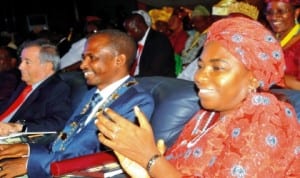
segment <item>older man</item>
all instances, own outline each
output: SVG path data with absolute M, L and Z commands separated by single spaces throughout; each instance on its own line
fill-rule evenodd
M 122 32 L 114 30 L 105 30 L 92 35 L 87 40 L 82 58 L 81 68 L 88 84 L 96 87 L 87 92 L 81 103 L 70 118 L 62 132 L 52 144 L 48 147 L 37 144 L 30 144 L 0 145 L 0 159 L 11 158 L 16 159 L 7 159 L 0 163 L 1 170 L 0 176 L 12 177 L 28 173 L 28 177 L 49 177 L 50 167 L 51 162 L 96 152 L 101 150 L 101 145 L 98 140 L 97 135 L 97 129 L 94 123 L 94 120 L 97 112 L 101 112 L 107 107 L 112 108 L 130 120 L 135 122 L 135 117 L 133 107 L 138 106 L 150 117 L 153 111 L 154 103 L 152 96 L 141 88 L 135 79 L 129 76 L 129 69 L 131 64 L 135 57 L 136 49 L 136 45 L 133 39 L 126 34 Z M 118 129 L 113 131 L 117 133 Z
M 18 132 L 23 130 L 32 131 L 60 131 L 71 114 L 70 97 L 70 87 L 63 81 L 60 78 L 56 73 L 59 68 L 60 59 L 55 46 L 44 40 L 39 40 L 25 43 L 21 52 L 21 62 L 18 69 L 21 71 L 21 78 L 22 82 L 13 94 L 9 101 L 1 105 L 0 106 L 0 135 L 6 135 L 13 132 Z

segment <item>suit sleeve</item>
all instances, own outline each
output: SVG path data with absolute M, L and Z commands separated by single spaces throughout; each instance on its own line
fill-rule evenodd
M 51 151 L 51 147 L 47 147 L 40 145 L 34 144 L 30 144 L 30 154 L 28 162 L 27 173 L 29 177 L 50 177 L 50 164 L 55 161 L 59 161 L 64 159 L 69 158 L 77 157 L 81 155 L 91 154 L 97 152 L 101 150 L 101 145 L 97 138 L 98 130 L 94 123 L 95 122 L 90 122 L 82 131 L 77 134 L 64 151 L 54 152 Z M 152 113 L 154 109 L 154 102 L 152 97 L 149 93 L 141 92 L 135 89 L 129 90 L 116 101 L 110 105 L 110 107 L 126 118 L 134 122 L 136 119 L 133 108 L 134 106 L 138 105 L 148 118 L 151 118 Z

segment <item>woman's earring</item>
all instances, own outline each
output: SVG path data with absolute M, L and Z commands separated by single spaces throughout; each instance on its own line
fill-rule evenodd
M 249 86 L 248 91 L 251 95 L 251 93 L 256 93 L 257 89 L 256 91 L 256 88 L 252 87 L 250 87 Z

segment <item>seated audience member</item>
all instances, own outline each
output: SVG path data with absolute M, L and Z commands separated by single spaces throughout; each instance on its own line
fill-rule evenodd
M 255 20 L 259 17 L 259 11 L 257 7 L 251 4 L 244 2 L 230 1 L 233 3 L 229 3 L 225 0 L 224 1 L 220 1 L 216 6 L 213 6 L 213 15 L 217 16 L 218 18 L 222 18 L 240 16 L 251 18 Z M 188 65 L 185 68 L 177 77 L 177 78 L 182 79 L 193 81 L 194 79 L 194 75 L 198 68 L 198 58 L 194 60 Z M 201 51 L 203 44 L 203 39 L 204 41 L 206 37 L 204 32 L 201 39 L 198 40 L 202 41 L 202 42 L 198 44 L 202 46 L 199 46 Z
M 91 85 L 95 87 L 88 91 L 80 104 L 68 121 L 64 129 L 54 142 L 47 147 L 43 145 L 35 144 L 24 144 L 0 145 L 0 168 L 1 166 L 0 177 L 13 177 L 27 173 L 29 177 L 50 177 L 50 164 L 51 162 L 93 153 L 97 152 L 103 149 L 99 143 L 97 135 L 97 129 L 94 123 L 96 113 L 107 107 L 113 108 L 133 122 L 135 122 L 134 106 L 139 106 L 145 113 L 150 118 L 154 107 L 154 102 L 152 96 L 141 88 L 135 79 L 129 76 L 129 71 L 130 65 L 135 58 L 136 46 L 134 40 L 125 33 L 114 30 L 103 30 L 90 36 L 87 40 L 84 51 L 82 55 L 83 60 L 80 67 L 84 74 L 87 84 Z M 7 158 L 15 158 L 13 159 L 5 159 Z
M 35 41 L 28 42 L 23 45 L 20 58 L 21 58 L 19 69 L 21 72 L 21 79 L 22 81 L 9 100 L 5 103 L 1 104 L 0 109 L 0 135 L 6 135 L 10 133 L 24 131 L 60 131 L 64 126 L 71 113 L 70 98 L 70 87 L 63 81 L 60 78 L 56 72 L 59 68 L 60 59 L 55 46 L 44 40 L 37 40 Z
M 169 36 L 171 43 L 175 52 L 175 54 L 180 55 L 185 46 L 186 40 L 188 39 L 188 35 L 184 28 L 183 22 L 182 19 L 186 16 L 182 16 L 182 14 L 184 13 L 180 12 L 185 10 L 181 7 L 177 7 L 179 8 L 175 8 L 168 22 L 169 26 L 170 31 L 171 29 L 171 33 Z
M 205 7 L 201 5 L 197 5 L 194 9 L 191 14 L 191 20 L 192 26 L 194 30 L 192 30 L 190 35 L 188 39 L 186 40 L 184 49 L 182 51 L 181 57 L 183 65 L 186 66 L 198 57 L 201 51 L 202 46 L 205 39 L 205 33 L 203 33 L 210 25 L 213 21 L 209 11 Z
M 17 59 L 16 52 L 15 50 L 5 46 L 1 46 L 0 49 L 0 98 L 0 104 L 7 101 L 10 97 L 17 87 L 20 81 L 20 72 L 17 67 Z
M 135 126 L 109 108 L 105 110 L 105 115 L 99 114 L 96 124 L 100 131 L 99 138 L 101 143 L 113 149 L 118 156 L 124 169 L 133 177 L 142 177 L 165 178 L 167 173 L 169 177 L 175 178 L 190 177 L 300 177 L 300 127 L 294 109 L 289 103 L 280 100 L 268 90 L 272 85 L 281 83 L 283 79 L 285 66 L 283 53 L 280 45 L 270 31 L 257 21 L 242 17 L 232 17 L 217 21 L 207 30 L 207 39 L 198 63 L 199 67 L 195 75 L 195 83 L 199 89 L 198 94 L 203 108 L 186 124 L 177 141 L 162 156 L 161 141 L 157 148 L 151 127 L 138 107 L 134 108 L 140 124 Z
M 181 55 L 183 50 L 185 46 L 185 44 L 188 38 L 188 34 L 185 30 L 184 28 L 183 19 L 185 18 L 184 13 L 185 9 L 182 7 L 177 7 L 179 8 L 175 8 L 168 22 L 169 28 L 171 32 L 169 36 L 169 39 L 171 43 L 175 53 L 176 68 L 176 76 L 181 73 L 182 69 L 183 69 Z
M 80 70 L 81 58 L 81 53 L 82 55 L 84 49 L 84 45 L 88 36 L 100 30 L 104 29 L 106 25 L 104 21 L 104 20 L 99 17 L 95 16 L 87 16 L 85 19 L 85 23 L 83 31 L 84 35 L 84 37 L 78 40 L 71 44 L 71 46 L 67 52 L 62 56 L 61 61 L 60 70 L 65 71 L 75 71 Z M 66 40 L 69 38 L 65 38 Z
M 170 34 L 170 31 L 168 26 L 168 22 L 172 14 L 174 8 L 165 6 L 160 9 L 150 9 L 148 13 L 151 19 L 151 28 L 155 30 L 165 34 L 167 36 L 171 35 Z
M 267 5 L 265 12 L 266 18 L 271 28 L 274 33 L 276 38 L 279 40 L 284 52 L 286 64 L 285 79 L 286 86 L 291 89 L 300 90 L 300 32 L 300 26 L 297 21 L 299 8 L 298 11 L 294 5 L 295 1 L 291 0 L 266 0 Z M 299 6 L 300 4 L 299 0 L 298 2 Z
M 138 45 L 137 53 L 136 58 L 132 65 L 130 74 L 134 76 L 166 76 L 175 77 L 175 70 L 174 51 L 168 37 L 164 34 L 154 30 L 151 27 L 151 19 L 148 14 L 148 13 L 142 10 L 134 11 L 130 16 L 125 19 L 124 23 L 124 27 L 128 35 L 132 36 L 135 40 Z

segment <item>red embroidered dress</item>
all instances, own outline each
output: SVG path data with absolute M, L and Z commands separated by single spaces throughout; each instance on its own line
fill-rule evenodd
M 251 178 L 276 177 L 300 176 L 300 128 L 297 122 L 296 115 L 291 105 L 277 100 L 277 98 L 271 94 L 267 93 L 254 93 L 246 99 L 240 108 L 223 118 L 219 118 L 217 113 L 202 110 L 197 113 L 185 127 L 176 143 L 170 148 L 166 154 L 166 158 L 181 172 L 188 177 L 235 177 L 242 178 L 247 177 Z

